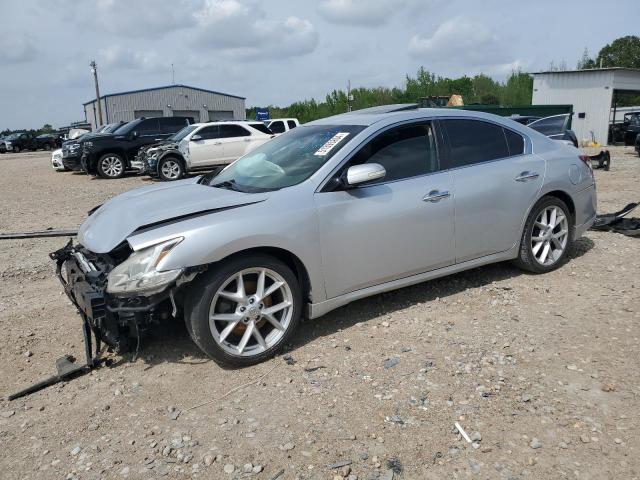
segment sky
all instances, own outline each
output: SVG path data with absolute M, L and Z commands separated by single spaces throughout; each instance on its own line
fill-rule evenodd
M 0 33 L 0 129 L 36 128 L 48 123 L 59 127 L 85 118 L 82 103 L 96 97 L 89 62 L 97 61 L 101 94 L 172 84 L 171 63 L 175 67 L 175 82 L 247 97 L 246 106 L 287 105 L 298 100 L 314 98 L 321 100 L 333 89 L 345 89 L 349 79 L 353 87 L 402 86 L 406 75 L 413 75 L 420 66 L 441 76 L 486 74 L 502 81 L 513 69 L 531 72 L 547 68 L 551 61 L 574 67 L 586 47 L 593 56 L 604 45 L 623 35 L 639 35 L 640 0 L 620 0 L 606 4 L 599 0 L 539 0 L 532 2 L 510 0 L 71 0 L 1 0 L 0 13 L 3 23 Z

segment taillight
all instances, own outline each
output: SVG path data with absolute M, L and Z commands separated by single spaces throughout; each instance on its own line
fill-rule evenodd
M 587 155 L 579 155 L 580 160 L 584 162 L 589 168 L 590 169 L 592 169 L 591 161 L 589 156 Z

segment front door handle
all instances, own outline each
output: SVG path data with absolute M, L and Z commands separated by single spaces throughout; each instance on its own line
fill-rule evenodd
M 157 138 L 153 140 L 157 141 L 161 141 L 164 139 L 162 138 Z
M 216 141 L 212 144 L 216 145 L 220 145 L 223 143 L 219 141 Z
M 515 178 L 515 181 L 522 182 L 526 182 L 532 180 L 533 180 L 539 177 L 539 173 L 535 172 L 524 171 L 519 175 Z
M 250 139 L 249 138 L 245 138 L 244 141 L 246 142 L 250 142 Z
M 452 195 L 447 191 L 445 191 L 441 192 L 437 190 L 433 190 L 424 196 L 422 200 L 426 202 L 436 203 L 442 200 L 450 197 Z

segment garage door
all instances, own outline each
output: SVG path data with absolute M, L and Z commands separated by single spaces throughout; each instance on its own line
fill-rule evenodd
M 235 112 L 231 111 L 209 110 L 208 113 L 209 117 L 209 121 L 224 120 L 234 120 L 234 113 Z
M 174 110 L 173 112 L 173 116 L 191 117 L 194 121 L 194 123 L 196 123 L 200 122 L 200 113 L 199 111 L 179 110 Z
M 136 119 L 144 117 L 147 118 L 162 117 L 163 115 L 163 111 L 161 110 L 138 110 L 134 111 L 134 118 Z

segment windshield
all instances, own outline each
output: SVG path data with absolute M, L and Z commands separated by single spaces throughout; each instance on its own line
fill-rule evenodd
M 101 129 L 100 133 L 112 133 L 119 129 L 119 128 L 124 125 L 120 123 L 112 123 L 114 124 L 109 124 L 104 127 Z
M 225 168 L 221 173 L 208 182 L 211 186 L 249 192 L 275 190 L 299 184 L 311 176 L 358 133 L 363 130 L 365 126 L 347 125 L 332 126 L 328 125 L 316 125 L 296 128 L 262 145 Z
M 20 133 L 13 133 L 6 137 L 4 137 L 8 140 L 14 140 L 18 138 L 22 134 Z
M 167 137 L 167 141 L 174 142 L 178 142 L 185 138 L 188 134 L 195 130 L 199 126 L 195 125 L 189 125 L 185 127 L 184 127 L 180 130 L 168 138 Z

